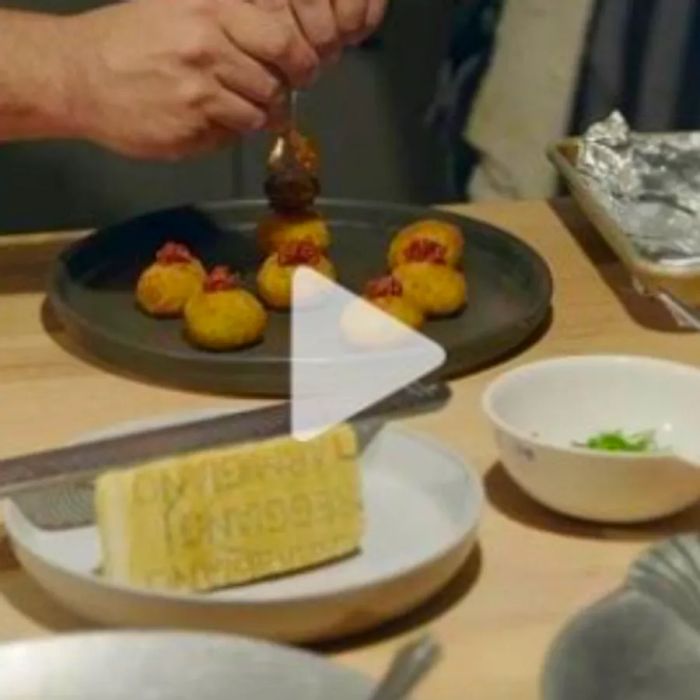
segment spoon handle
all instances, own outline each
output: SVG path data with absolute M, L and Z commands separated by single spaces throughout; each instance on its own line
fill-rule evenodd
M 700 313 L 677 297 L 666 290 L 662 289 L 656 292 L 656 296 L 666 307 L 671 313 L 679 324 L 687 328 L 691 328 L 696 331 L 700 331 Z
M 298 120 L 298 92 L 295 88 L 289 91 L 287 96 L 288 104 L 288 122 L 291 129 L 296 129 Z
M 376 689 L 370 700 L 404 700 L 412 689 L 417 685 L 439 660 L 441 656 L 441 647 L 430 635 L 426 635 L 410 643 L 398 652 L 385 676 Z

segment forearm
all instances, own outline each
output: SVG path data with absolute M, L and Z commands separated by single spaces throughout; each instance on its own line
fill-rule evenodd
M 70 19 L 57 16 L 20 12 L 0 9 L 0 141 L 7 140 L 73 136 L 75 129 L 71 114 L 71 102 L 69 94 L 69 76 L 72 69 L 67 43 L 71 28 Z

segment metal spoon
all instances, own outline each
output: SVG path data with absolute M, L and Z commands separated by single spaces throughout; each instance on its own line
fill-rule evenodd
M 273 144 L 268 160 L 268 170 L 274 170 L 283 166 L 285 159 L 293 154 L 293 150 L 290 145 L 290 134 L 297 130 L 298 122 L 298 90 L 290 90 L 286 92 L 285 101 L 286 113 L 283 124 L 279 131 L 278 135 Z
M 286 103 L 287 111 L 285 122 L 272 147 L 267 164 L 268 175 L 265 182 L 265 191 L 272 207 L 278 211 L 287 212 L 303 211 L 311 207 L 320 190 L 317 169 L 318 154 L 310 143 L 300 132 L 298 126 L 298 92 L 293 90 L 288 92 Z
M 664 304 L 674 318 L 681 326 L 695 330 L 700 332 L 700 312 L 687 304 L 666 290 L 661 289 L 655 292 L 655 297 Z
M 369 700 L 405 700 L 410 692 L 421 681 L 440 659 L 442 655 L 441 646 L 428 634 L 401 648 L 394 658 L 391 665 Z

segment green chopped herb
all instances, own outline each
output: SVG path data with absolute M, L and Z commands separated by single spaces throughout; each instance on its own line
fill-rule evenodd
M 591 437 L 584 443 L 573 443 L 578 447 L 583 447 L 591 449 L 612 452 L 634 452 L 638 453 L 655 451 L 659 450 L 654 431 L 649 431 L 626 435 L 622 431 L 603 432 Z

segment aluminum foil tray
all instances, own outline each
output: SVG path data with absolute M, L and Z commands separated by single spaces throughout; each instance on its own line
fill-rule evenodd
M 549 151 L 550 158 L 567 183 L 576 201 L 630 271 L 642 290 L 654 294 L 665 291 L 685 303 L 700 307 L 700 132 L 645 134 L 633 132 L 619 113 L 614 113 L 607 119 L 592 126 L 583 136 L 562 141 L 553 145 Z

